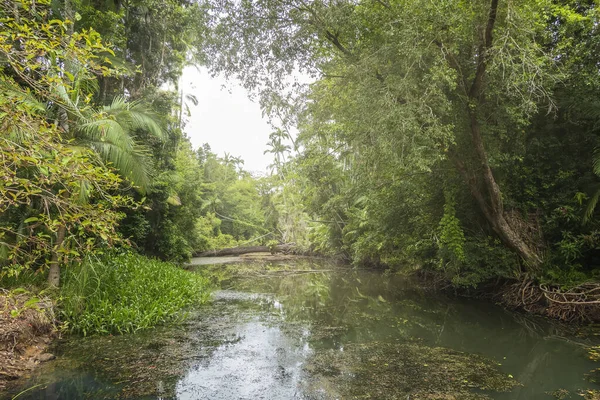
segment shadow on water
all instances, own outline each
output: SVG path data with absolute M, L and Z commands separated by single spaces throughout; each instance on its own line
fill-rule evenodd
M 563 328 L 543 320 L 512 313 L 488 303 L 448 297 L 417 289 L 413 283 L 399 276 L 337 267 L 326 263 L 306 260 L 281 264 L 262 263 L 258 264 L 197 265 L 195 272 L 209 276 L 221 289 L 214 294 L 212 303 L 191 311 L 186 322 L 174 327 L 164 327 L 119 337 L 70 338 L 56 345 L 57 360 L 44 365 L 15 392 L 4 394 L 5 398 L 35 385 L 40 385 L 20 395 L 18 399 L 104 399 L 123 398 L 146 399 L 332 399 L 340 398 L 379 399 L 553 399 L 549 393 L 562 389 L 577 398 L 577 391 L 597 387 L 585 380 L 586 373 L 599 366 L 588 359 L 585 347 L 566 337 Z

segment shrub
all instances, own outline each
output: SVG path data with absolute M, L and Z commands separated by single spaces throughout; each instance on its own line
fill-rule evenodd
M 188 306 L 205 302 L 209 298 L 208 282 L 205 278 L 179 268 L 174 265 L 131 253 L 105 255 L 102 259 L 89 260 L 78 266 L 65 270 L 64 283 L 61 289 L 59 303 L 61 320 L 65 329 L 70 332 L 86 335 L 116 333 L 120 334 L 132 332 L 184 317 L 183 309 Z

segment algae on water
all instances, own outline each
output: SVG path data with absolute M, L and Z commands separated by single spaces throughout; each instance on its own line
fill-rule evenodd
M 350 344 L 338 349 L 333 349 L 316 353 L 308 360 L 305 369 L 311 377 L 308 390 L 322 398 L 367 399 L 439 399 L 474 400 L 491 399 L 484 391 L 508 391 L 519 384 L 509 375 L 500 372 L 494 362 L 481 356 L 464 353 L 440 347 L 430 347 L 417 344 L 372 342 L 361 344 Z

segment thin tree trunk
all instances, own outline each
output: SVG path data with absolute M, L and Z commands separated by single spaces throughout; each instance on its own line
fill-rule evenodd
M 60 251 L 63 247 L 64 241 L 66 234 L 66 225 L 61 225 L 58 230 L 57 235 L 57 239 L 53 250 L 51 259 L 50 264 L 50 269 L 48 277 L 48 283 L 50 286 L 59 287 L 60 283 L 60 260 L 61 258 Z
M 460 173 L 467 184 L 472 195 L 486 219 L 504 244 L 517 253 L 526 263 L 530 269 L 534 269 L 542 263 L 539 255 L 523 240 L 521 235 L 511 226 L 505 214 L 502 193 L 496 181 L 489 163 L 482 136 L 478 113 L 484 101 L 483 91 L 489 53 L 493 43 L 493 31 L 496 20 L 499 0 L 492 0 L 489 11 L 487 24 L 483 36 L 483 40 L 478 50 L 477 68 L 471 86 L 467 92 L 468 103 L 466 107 L 466 115 L 468 119 L 472 148 L 475 159 L 474 165 L 468 168 L 458 155 L 454 154 L 451 158 Z
M 506 218 L 503 207 L 502 194 L 498 186 L 490 169 L 486 172 L 473 173 L 469 171 L 463 162 L 455 156 L 451 158 L 469 189 L 480 210 L 494 231 L 505 245 L 517 253 L 526 263 L 530 269 L 534 269 L 538 267 L 542 261 L 538 254 L 524 241 L 519 233 L 515 231 Z
M 64 0 L 63 6 L 64 8 L 64 18 L 70 21 L 70 23 L 67 28 L 67 34 L 69 37 L 73 35 L 74 32 L 75 16 L 73 5 L 70 0 Z

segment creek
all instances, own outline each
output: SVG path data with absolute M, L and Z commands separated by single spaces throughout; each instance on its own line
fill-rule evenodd
M 600 388 L 593 380 L 598 364 L 589 359 L 585 344 L 595 344 L 591 339 L 584 339 L 568 326 L 505 310 L 488 302 L 449 296 L 419 288 L 415 282 L 398 275 L 343 267 L 319 260 L 257 261 L 245 263 L 236 258 L 218 259 L 194 259 L 192 271 L 211 277 L 217 288 L 210 303 L 190 310 L 186 319 L 170 327 L 162 327 L 122 336 L 71 337 L 59 341 L 53 350 L 57 360 L 46 363 L 11 393 L 0 394 L 1 399 L 8 399 L 20 392 L 18 399 L 256 399 L 525 399 L 579 398 L 577 392 Z

